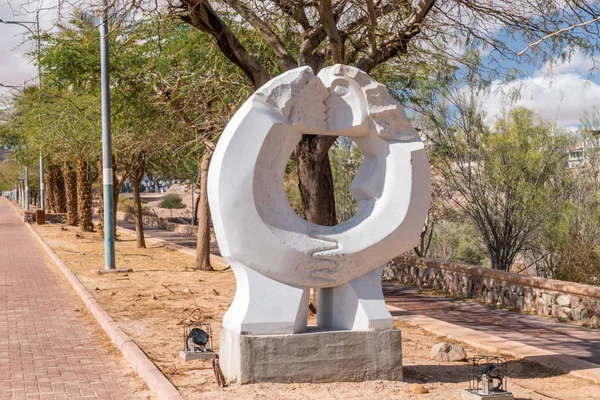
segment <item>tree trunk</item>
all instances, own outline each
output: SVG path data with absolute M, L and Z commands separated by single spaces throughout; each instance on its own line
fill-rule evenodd
M 88 174 L 88 162 L 82 159 L 77 159 L 77 195 L 79 226 L 82 230 L 92 232 L 94 228 L 92 221 L 92 207 L 91 184 Z
M 48 167 L 47 191 L 48 195 L 47 198 L 50 210 L 56 213 L 66 213 L 66 200 L 64 192 L 64 182 L 60 165 L 52 165 Z
M 78 217 L 77 200 L 77 176 L 71 162 L 64 162 L 63 164 L 62 171 L 64 179 L 66 200 L 67 222 L 68 225 L 77 226 L 79 221 Z
M 37 199 L 38 192 L 36 189 L 30 188 L 30 203 L 34 206 L 38 206 Z
M 326 136 L 304 135 L 302 139 L 296 148 L 295 152 L 298 168 L 299 186 L 302 203 L 307 221 L 320 225 L 327 226 L 332 226 L 337 224 L 335 208 L 334 187 L 328 151 L 335 141 L 336 137 Z
M 118 179 L 115 172 L 113 172 L 113 211 L 114 209 L 113 218 L 113 224 L 115 231 L 115 237 L 117 237 L 116 231 L 117 227 L 117 215 L 118 203 L 120 191 L 121 188 L 124 183 L 124 179 L 123 178 L 120 182 Z
M 144 235 L 144 231 L 142 213 L 142 207 L 140 191 L 140 186 L 141 180 L 143 176 L 143 160 L 141 166 L 132 175 L 134 205 L 135 223 L 137 243 L 137 248 L 146 248 Z
M 194 212 L 192 216 L 192 221 L 193 225 L 198 225 L 198 209 L 200 201 L 200 196 L 196 196 L 195 201 L 194 208 Z M 194 186 L 192 186 L 192 191 L 195 191 L 196 187 Z
M 98 191 L 99 196 L 98 199 L 98 210 L 99 222 L 97 226 L 100 237 L 104 239 L 104 201 L 103 192 L 104 188 L 103 175 L 102 170 L 103 172 L 103 162 L 101 156 L 97 163 L 97 168 L 99 172 L 98 177 L 99 188 Z
M 56 185 L 57 189 L 55 192 L 56 202 L 57 208 L 57 212 L 62 213 L 66 213 L 66 199 L 65 192 L 64 177 L 61 170 L 60 166 L 56 164 L 55 171 L 57 178 Z
M 46 213 L 54 212 L 54 205 L 52 201 L 54 194 L 53 192 L 55 189 L 54 175 L 52 173 L 52 165 L 48 165 L 45 171 L 45 199 Z
M 199 202 L 197 207 L 198 211 L 198 226 L 197 241 L 196 264 L 197 269 L 201 270 L 212 271 L 214 270 L 210 262 L 210 229 L 211 221 L 208 200 L 207 184 L 209 164 L 213 153 L 212 149 L 207 148 L 200 161 L 200 189 Z

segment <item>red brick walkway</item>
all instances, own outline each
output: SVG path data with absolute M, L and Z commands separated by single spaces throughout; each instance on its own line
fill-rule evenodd
M 46 264 L 41 251 L 27 231 L 6 199 L 0 197 L 0 400 L 11 399 L 139 399 L 134 393 L 134 378 L 128 375 L 134 373 L 126 363 L 112 358 L 103 347 L 102 338 L 94 329 L 87 317 L 82 316 L 82 305 L 71 290 Z

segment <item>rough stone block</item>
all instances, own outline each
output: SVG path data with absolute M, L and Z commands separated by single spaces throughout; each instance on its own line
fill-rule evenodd
M 578 308 L 573 308 L 572 311 L 571 316 L 573 321 L 581 321 L 581 315 L 582 313 L 580 309 Z
M 221 332 L 221 345 L 220 364 L 226 378 L 242 384 L 265 382 L 295 383 L 308 382 L 315 383 L 322 382 L 386 380 L 402 381 L 401 337 L 399 330 L 393 329 L 366 331 L 313 331 L 309 329 L 306 333 L 277 335 L 246 335 L 237 333 L 224 328 Z
M 463 361 L 468 357 L 463 347 L 445 342 L 441 342 L 433 346 L 431 353 L 431 358 L 438 361 L 447 362 Z
M 581 322 L 584 324 L 589 324 L 589 314 L 587 310 L 588 309 L 584 309 L 581 313 Z
M 567 295 L 558 295 L 556 299 L 556 303 L 561 306 L 570 306 L 571 304 L 571 300 L 569 296 Z

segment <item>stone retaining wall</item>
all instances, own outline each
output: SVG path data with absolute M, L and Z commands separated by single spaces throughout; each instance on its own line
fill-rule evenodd
M 574 321 L 593 328 L 600 328 L 600 287 L 540 278 L 505 272 L 479 267 L 414 257 L 398 257 L 389 263 L 384 270 L 384 278 L 390 279 L 423 289 L 429 288 L 443 290 L 451 294 L 474 299 L 493 305 L 507 307 L 524 312 L 553 317 L 560 321 Z
M 195 226 L 184 224 L 179 224 L 167 221 L 161 218 L 147 215 L 143 215 L 142 218 L 144 226 L 155 227 L 166 230 L 172 231 L 183 235 L 192 236 L 197 236 L 197 226 Z M 121 220 L 135 224 L 135 215 L 122 212 L 117 212 L 117 218 Z
M 49 213 L 45 214 L 45 223 L 58 224 L 62 224 L 66 223 L 66 213 Z M 24 222 L 31 223 L 36 223 L 36 216 L 35 212 L 29 211 L 25 211 L 23 215 Z

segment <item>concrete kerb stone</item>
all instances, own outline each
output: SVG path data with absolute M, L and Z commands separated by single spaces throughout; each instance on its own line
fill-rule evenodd
M 486 351 L 508 355 L 516 358 L 535 362 L 546 367 L 559 370 L 573 376 L 600 384 L 600 365 L 588 362 L 574 357 L 545 350 L 518 342 L 507 340 L 496 336 L 466 328 L 417 314 L 407 314 L 399 316 L 394 316 L 394 319 L 402 321 L 439 336 L 458 341 Z M 407 312 L 403 308 L 388 305 L 389 312 Z
M 60 259 L 40 236 L 29 224 L 25 224 L 30 232 L 67 279 L 73 288 L 80 297 L 90 312 L 130 364 L 136 373 L 142 378 L 149 388 L 159 400 L 183 400 L 183 398 L 176 388 L 162 373 L 158 368 L 135 343 L 132 339 L 127 336 L 118 326 L 116 323 L 87 290 L 70 269 L 68 269 Z

